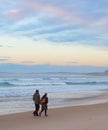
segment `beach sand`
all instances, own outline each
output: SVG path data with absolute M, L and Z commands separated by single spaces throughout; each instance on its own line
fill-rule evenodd
M 101 104 L 92 105 L 78 106 L 74 106 L 70 107 L 58 108 L 49 109 L 48 111 L 48 115 L 49 116 L 45 117 L 43 112 L 43 115 L 40 117 L 35 117 L 32 115 L 32 111 L 28 112 L 19 113 L 6 115 L 1 115 L 0 118 L 0 130 L 44 130 L 42 129 L 49 130 L 108 130 L 108 103 L 105 103 Z

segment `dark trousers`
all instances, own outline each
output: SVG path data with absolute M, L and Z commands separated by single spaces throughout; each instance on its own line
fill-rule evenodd
M 39 114 L 41 117 L 41 114 L 44 110 L 45 112 L 45 116 L 47 116 L 47 108 L 48 110 L 47 104 L 44 104 L 41 106 L 41 110 Z
M 35 104 L 35 111 L 33 112 L 34 116 L 38 116 L 38 113 L 40 106 L 39 104 Z

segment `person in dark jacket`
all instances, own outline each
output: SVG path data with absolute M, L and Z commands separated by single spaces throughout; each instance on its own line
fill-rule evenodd
M 33 113 L 34 116 L 38 116 L 38 112 L 40 107 L 40 97 L 39 90 L 35 90 L 37 91 L 33 94 L 33 99 L 35 106 L 35 111 Z
M 48 105 L 48 100 L 47 93 L 45 93 L 42 97 L 40 101 L 41 105 L 41 110 L 39 114 L 40 117 L 43 111 L 45 111 L 45 116 L 49 116 L 47 114 L 48 107 L 47 103 Z

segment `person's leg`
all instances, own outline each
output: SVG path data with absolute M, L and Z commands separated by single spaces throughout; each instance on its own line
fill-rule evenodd
M 39 116 L 41 116 L 41 114 L 45 109 L 44 105 L 41 106 L 41 112 L 40 110 Z
M 38 113 L 40 108 L 40 104 L 38 104 L 37 107 L 37 113 Z
M 36 116 L 36 109 L 33 113 L 34 116 Z
M 40 106 L 39 104 L 36 104 L 36 114 L 38 117 L 38 113 Z
M 49 116 L 47 114 L 47 105 L 45 103 L 45 116 Z

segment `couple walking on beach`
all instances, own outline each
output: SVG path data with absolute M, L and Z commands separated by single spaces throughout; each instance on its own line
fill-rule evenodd
M 33 94 L 33 99 L 35 106 L 35 111 L 33 113 L 34 116 L 41 116 L 42 112 L 45 111 L 45 116 L 49 116 L 47 114 L 48 105 L 47 107 L 48 101 L 47 93 L 45 93 L 42 97 L 41 99 L 40 97 L 39 90 L 35 90 L 37 91 Z M 41 110 L 39 113 L 40 106 L 41 104 Z

